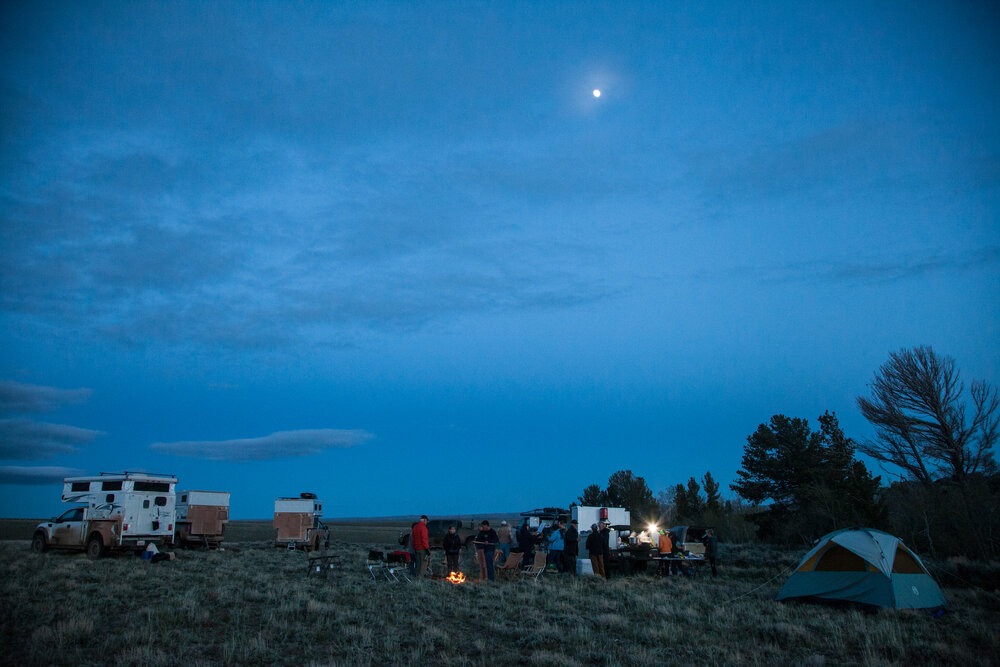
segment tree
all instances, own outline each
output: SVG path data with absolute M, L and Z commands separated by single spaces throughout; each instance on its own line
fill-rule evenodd
M 587 506 L 604 506 L 606 503 L 606 498 L 604 492 L 598 484 L 591 484 L 585 488 L 582 494 L 578 499 L 580 505 Z
M 592 484 L 586 487 L 579 499 L 581 505 L 623 507 L 629 510 L 636 525 L 652 518 L 658 518 L 660 513 L 659 505 L 647 485 L 643 477 L 635 476 L 631 470 L 619 470 L 610 476 L 607 488 L 602 490 L 597 484 Z
M 1000 403 L 996 389 L 984 381 L 972 382 L 967 395 L 953 358 L 937 355 L 929 345 L 895 352 L 875 373 L 870 397 L 858 397 L 858 407 L 875 428 L 875 438 L 860 445 L 861 451 L 879 461 L 893 465 L 904 473 L 900 481 L 892 484 L 885 494 L 893 523 L 893 530 L 936 556 L 961 555 L 984 559 L 994 558 L 1000 551 L 1000 481 L 993 451 L 998 438 Z
M 875 427 L 876 437 L 858 446 L 861 451 L 874 459 L 891 464 L 903 470 L 912 479 L 928 487 L 938 477 L 963 485 L 972 475 L 995 472 L 996 467 L 991 450 L 997 441 L 1000 416 L 997 390 L 984 381 L 971 383 L 969 395 L 972 405 L 972 419 L 966 423 L 966 402 L 963 397 L 964 387 L 952 358 L 939 356 L 927 345 L 890 354 L 890 359 L 876 371 L 871 387 L 871 397 L 858 397 L 857 402 L 864 417 Z
M 634 522 L 647 520 L 658 515 L 658 506 L 652 492 L 648 487 L 643 477 L 635 476 L 631 470 L 620 470 L 611 475 L 605 492 L 608 505 L 623 507 L 629 510 L 633 517 Z
M 720 516 L 722 508 L 720 489 L 720 485 L 715 481 L 710 472 L 706 471 L 702 481 L 702 486 L 706 494 L 705 507 L 706 512 L 714 516 Z
M 674 490 L 674 503 L 677 509 L 676 521 L 680 522 L 693 523 L 702 523 L 705 509 L 705 502 L 701 494 L 701 487 L 695 477 L 690 477 L 686 486 L 682 484 L 677 484 Z
M 854 460 L 854 443 L 843 434 L 835 414 L 827 412 L 819 418 L 820 431 L 811 431 L 807 420 L 775 415 L 747 438 L 741 469 L 737 471 L 737 481 L 730 486 L 741 497 L 755 504 L 771 501 L 768 511 L 752 516 L 760 527 L 762 536 L 786 539 L 796 536 L 808 542 L 824 532 L 854 523 L 878 526 L 882 517 L 877 495 L 880 478 L 873 478 L 862 463 Z

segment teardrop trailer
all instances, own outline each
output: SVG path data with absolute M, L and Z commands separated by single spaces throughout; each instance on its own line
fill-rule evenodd
M 112 551 L 142 551 L 152 544 L 158 547 L 173 544 L 175 517 L 175 476 L 144 473 L 125 472 L 121 473 L 102 473 L 97 476 L 65 478 L 63 482 L 62 502 L 78 504 L 57 518 L 39 524 L 34 531 L 31 548 L 38 553 L 51 549 L 86 551 L 89 558 L 98 558 Z

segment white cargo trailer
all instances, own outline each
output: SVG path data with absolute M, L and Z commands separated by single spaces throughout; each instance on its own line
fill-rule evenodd
M 590 535 L 592 525 L 607 521 L 612 528 L 609 532 L 609 549 L 613 553 L 623 547 L 622 532 L 627 537 L 631 522 L 630 511 L 624 508 L 616 507 L 574 506 L 571 509 L 571 518 L 577 520 L 580 534 L 580 549 L 577 561 L 577 572 L 581 574 L 593 574 L 586 545 L 586 539 Z
M 221 491 L 186 490 L 177 492 L 175 544 L 187 546 L 201 546 L 205 548 L 218 548 L 222 543 L 226 526 L 229 519 L 230 493 Z

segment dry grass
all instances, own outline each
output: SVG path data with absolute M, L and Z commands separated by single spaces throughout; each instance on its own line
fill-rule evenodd
M 557 665 L 637 663 L 862 665 L 947 664 L 990 664 L 1000 652 L 998 594 L 977 589 L 945 589 L 951 612 L 937 621 L 925 613 L 884 611 L 875 614 L 817 605 L 776 603 L 771 599 L 796 553 L 728 548 L 721 577 L 659 578 L 643 575 L 605 581 L 547 574 L 539 580 L 453 586 L 442 581 L 372 582 L 364 565 L 369 546 L 386 547 L 392 540 L 362 541 L 363 528 L 337 530 L 336 537 L 358 540 L 334 543 L 330 551 L 340 556 L 343 565 L 326 578 L 307 575 L 306 554 L 275 549 L 263 541 L 230 544 L 220 552 L 180 551 L 177 560 L 152 564 L 129 555 L 92 561 L 80 554 L 30 554 L 27 541 L 0 542 L 0 624 L 5 664 L 143 665 L 294 664 L 331 665 L 433 664 L 455 665 L 504 664 Z M 462 565 L 468 575 L 476 570 L 471 558 Z

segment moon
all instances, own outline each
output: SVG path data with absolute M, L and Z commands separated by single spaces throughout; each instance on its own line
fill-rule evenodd
M 593 98 L 597 98 L 601 97 L 602 93 L 603 92 L 599 89 L 594 89 L 592 92 Z

